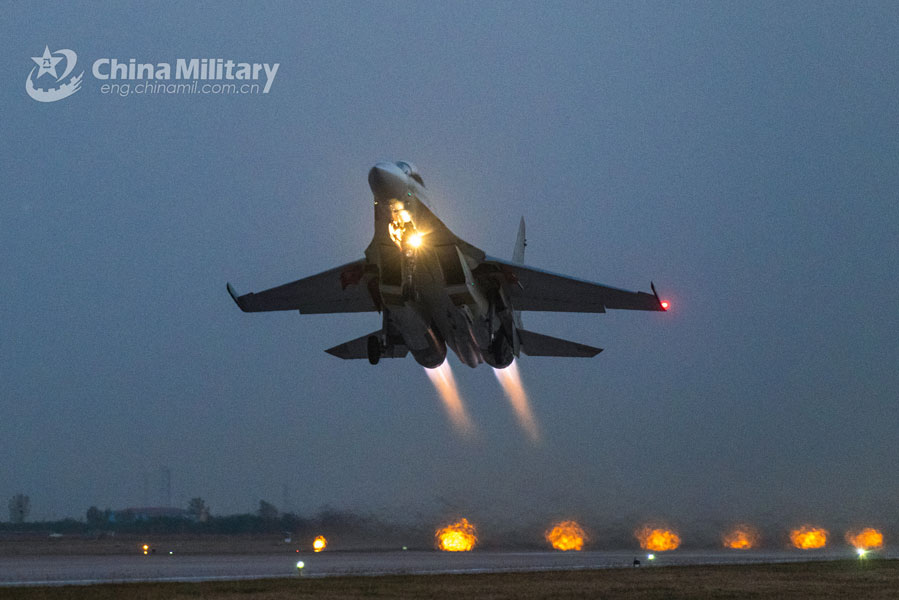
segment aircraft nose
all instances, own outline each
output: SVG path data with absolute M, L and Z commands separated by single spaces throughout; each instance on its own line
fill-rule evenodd
M 406 175 L 396 164 L 387 162 L 380 162 L 370 169 L 368 177 L 369 184 L 372 191 L 375 196 L 381 198 L 398 198 L 402 197 L 407 186 Z

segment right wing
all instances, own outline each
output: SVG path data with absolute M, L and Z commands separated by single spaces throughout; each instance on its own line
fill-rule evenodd
M 498 276 L 506 287 L 515 310 L 529 311 L 580 312 L 604 313 L 606 308 L 655 311 L 665 310 L 655 293 L 635 292 L 620 289 L 538 269 L 492 257 L 488 257 L 477 269 L 477 276 Z
M 231 285 L 227 285 L 228 292 L 242 311 L 249 312 L 295 310 L 305 314 L 364 312 L 379 310 L 377 288 L 372 292 L 369 285 L 373 276 L 365 270 L 366 262 L 362 259 L 315 275 L 260 292 L 238 296 Z

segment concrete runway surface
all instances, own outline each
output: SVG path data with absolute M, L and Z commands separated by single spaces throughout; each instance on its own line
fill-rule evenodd
M 429 551 L 410 551 L 291 553 L 252 555 L 171 555 L 161 547 L 152 555 L 82 556 L 46 556 L 0 557 L 0 586 L 77 585 L 123 582 L 239 580 L 298 576 L 297 561 L 305 562 L 303 577 L 359 575 L 518 572 L 632 567 L 634 558 L 641 560 L 641 568 L 670 565 L 725 564 L 804 561 L 856 557 L 852 548 L 839 548 L 811 551 L 678 551 L 657 554 L 654 561 L 647 560 L 647 553 L 586 551 L 582 552 L 519 552 L 479 551 L 456 553 Z M 890 550 L 876 553 L 880 557 L 897 558 L 899 552 Z

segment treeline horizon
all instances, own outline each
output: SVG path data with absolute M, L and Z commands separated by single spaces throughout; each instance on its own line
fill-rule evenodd
M 116 511 L 90 507 L 82 519 L 69 518 L 39 521 L 0 521 L 0 538 L 13 539 L 19 536 L 52 535 L 79 536 L 85 539 L 101 539 L 118 535 L 266 535 L 310 541 L 317 535 L 326 535 L 330 548 L 389 547 L 429 548 L 434 547 L 435 529 L 449 523 L 450 519 L 420 515 L 398 521 L 386 516 L 324 506 L 309 517 L 292 512 L 279 512 L 274 505 L 260 500 L 258 511 L 225 515 L 212 515 L 201 498 L 194 498 L 180 516 L 143 516 L 141 507 Z M 546 549 L 545 531 L 556 519 L 523 519 L 519 524 L 474 518 L 478 533 L 478 549 L 498 548 Z M 635 531 L 641 524 L 659 522 L 628 515 L 597 526 L 588 519 L 580 520 L 587 532 L 586 545 L 588 549 L 609 549 L 636 548 Z M 681 549 L 721 548 L 721 535 L 733 528 L 734 521 L 717 520 L 703 521 L 676 522 L 671 525 L 682 539 Z M 895 523 L 841 520 L 810 522 L 824 526 L 827 534 L 827 547 L 849 547 L 843 535 L 867 524 L 882 530 L 885 545 L 893 545 L 899 534 Z M 791 549 L 789 531 L 804 522 L 797 519 L 759 521 L 757 531 L 760 535 L 757 549 Z
M 259 510 L 254 513 L 238 513 L 229 515 L 193 514 L 186 511 L 183 517 L 165 516 L 141 517 L 140 509 L 113 510 L 90 507 L 82 520 L 70 517 L 54 520 L 16 522 L 10 521 L 0 521 L 0 533 L 56 533 L 64 535 L 81 535 L 95 537 L 116 533 L 131 534 L 215 534 L 230 535 L 253 534 L 279 534 L 300 535 L 306 532 L 326 530 L 338 535 L 347 533 L 360 534 L 388 528 L 395 530 L 396 526 L 389 526 L 375 517 L 323 507 L 314 516 L 304 517 L 292 512 L 278 512 L 271 504 L 261 501 Z

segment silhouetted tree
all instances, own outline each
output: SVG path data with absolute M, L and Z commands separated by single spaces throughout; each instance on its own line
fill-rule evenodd
M 87 509 L 86 515 L 86 521 L 89 527 L 100 527 L 104 521 L 104 517 L 103 513 L 97 506 L 92 506 Z
M 273 505 L 261 499 L 260 501 L 258 512 L 258 516 L 265 520 L 274 520 L 278 518 L 278 512 L 277 508 Z
M 190 499 L 187 510 L 193 519 L 198 522 L 207 522 L 209 515 L 209 509 L 206 505 L 204 500 L 200 497 Z
M 9 501 L 8 505 L 11 522 L 17 524 L 23 523 L 29 514 L 30 512 L 30 500 L 29 496 L 20 493 L 13 496 Z

